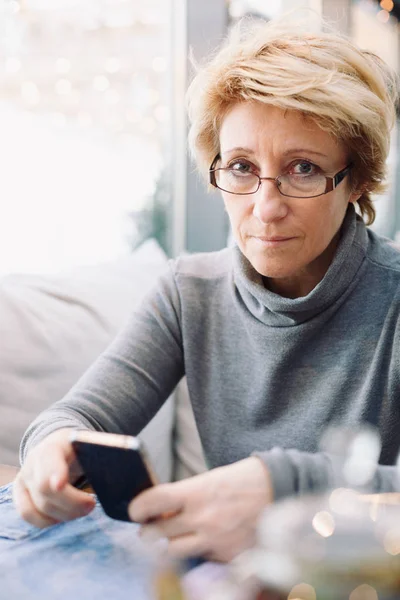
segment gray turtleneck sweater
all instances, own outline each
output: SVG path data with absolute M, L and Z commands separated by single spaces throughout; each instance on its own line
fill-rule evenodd
M 25 434 L 21 448 L 21 457 L 42 438 L 57 428 L 72 426 L 136 435 L 154 415 L 182 377 L 186 375 L 189 392 L 206 457 L 210 467 L 225 465 L 257 453 L 269 468 L 276 497 L 324 489 L 334 485 L 337 474 L 332 457 L 319 450 L 320 437 L 329 423 L 354 428 L 366 422 L 379 428 L 382 444 L 380 466 L 371 485 L 377 491 L 390 491 L 396 486 L 395 467 L 400 439 L 400 334 L 399 315 L 400 253 L 385 240 L 367 229 L 351 207 L 343 223 L 340 241 L 334 259 L 322 281 L 305 297 L 289 300 L 266 289 L 260 276 L 236 247 L 213 253 L 188 256 L 170 262 L 168 270 L 131 318 L 124 330 L 68 394 L 36 419 Z

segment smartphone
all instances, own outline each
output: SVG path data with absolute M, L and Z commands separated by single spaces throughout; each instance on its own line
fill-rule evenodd
M 128 514 L 128 505 L 133 498 L 143 491 L 157 484 L 157 478 L 151 466 L 141 441 L 136 437 L 110 433 L 82 430 L 75 430 L 71 433 L 70 440 L 78 461 L 88 481 L 105 512 L 111 518 L 124 521 L 131 521 Z

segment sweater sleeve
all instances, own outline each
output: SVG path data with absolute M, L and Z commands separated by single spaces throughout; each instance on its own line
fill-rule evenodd
M 124 328 L 102 355 L 97 359 L 65 397 L 40 414 L 33 422 L 23 436 L 20 449 L 21 464 L 30 449 L 53 431 L 66 427 L 83 428 L 124 434 L 137 435 L 161 407 L 184 374 L 180 314 L 180 302 L 171 261 L 169 268 L 131 316 Z
M 322 452 L 316 453 L 302 452 L 295 449 L 284 449 L 276 447 L 268 451 L 256 452 L 252 454 L 261 458 L 268 469 L 272 482 L 275 501 L 288 496 L 321 492 L 338 487 L 347 486 L 342 474 L 341 461 L 335 456 Z M 375 493 L 399 491 L 398 470 L 395 466 L 384 466 L 378 465 L 374 475 L 368 486 L 370 492 Z

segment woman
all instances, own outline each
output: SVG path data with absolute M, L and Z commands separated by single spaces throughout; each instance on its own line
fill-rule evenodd
M 24 436 L 21 451 L 23 466 L 13 488 L 16 505 L 25 519 L 40 527 L 81 516 L 93 508 L 93 499 L 69 484 L 76 478 L 73 453 L 67 437 L 72 426 L 137 435 L 185 374 L 210 472 L 185 481 L 159 486 L 138 496 L 130 505 L 130 517 L 142 523 L 154 519 L 143 531 L 168 537 L 170 552 L 178 556 L 200 555 L 227 561 L 252 543 L 258 518 L 265 504 L 288 495 L 324 489 L 334 484 L 337 474 L 330 456 L 317 451 L 320 437 L 330 423 L 354 427 L 366 422 L 379 428 L 382 444 L 381 464 L 372 483 L 378 491 L 393 489 L 394 467 L 399 447 L 399 314 L 400 253 L 366 227 L 355 206 L 369 225 L 375 217 L 370 194 L 382 191 L 396 96 L 395 78 L 377 57 L 361 50 L 337 34 L 303 34 L 299 28 L 272 23 L 236 29 L 216 56 L 198 72 L 189 90 L 190 144 L 201 170 L 209 170 L 210 183 L 220 189 L 236 242 L 235 248 L 175 260 L 121 334 L 66 397 L 37 418 Z

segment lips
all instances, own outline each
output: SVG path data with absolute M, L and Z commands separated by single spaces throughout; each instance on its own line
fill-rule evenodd
M 262 235 L 256 236 L 258 235 L 252 235 L 251 237 L 262 242 L 268 243 L 268 242 L 272 243 L 277 242 L 282 242 L 294 239 L 295 236 L 266 236 Z
M 252 236 L 255 237 L 261 241 L 268 242 L 275 242 L 286 241 L 290 239 L 293 239 L 293 236 L 275 236 L 271 237 L 261 236 Z

